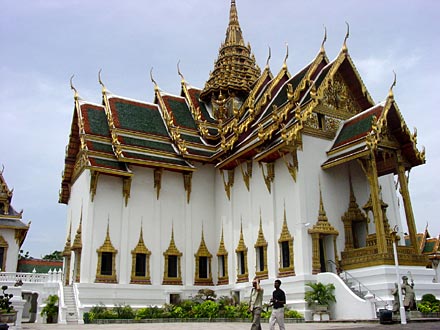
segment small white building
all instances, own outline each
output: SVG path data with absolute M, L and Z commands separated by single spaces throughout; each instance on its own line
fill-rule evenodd
M 248 299 L 250 282 L 255 276 L 262 279 L 266 301 L 270 297 L 273 280 L 281 277 L 289 305 L 308 314 L 304 300 L 305 282 L 319 280 L 337 282 L 337 301 L 334 318 L 374 318 L 368 302 L 354 295 L 337 275 L 348 274 L 362 282 L 372 294 L 385 301 L 393 299 L 390 292 L 396 280 L 391 237 L 391 228 L 402 228 L 395 179 L 401 192 L 411 244 L 397 247 L 402 274 L 412 273 L 418 298 L 426 292 L 440 293 L 437 283 L 432 283 L 433 271 L 426 268 L 428 261 L 416 243 L 416 230 L 406 173 L 414 167 L 425 163 L 425 153 L 417 148 L 415 134 L 411 133 L 399 110 L 391 87 L 388 98 L 379 104 L 372 100 L 348 52 L 346 42 L 334 60 L 328 60 L 323 43 L 316 57 L 299 72 L 291 74 L 285 64 L 274 74 L 268 65 L 261 71 L 243 38 L 239 24 L 235 1 L 232 0 L 226 36 L 204 89 L 193 88 L 182 76 L 180 95 L 166 94 L 155 82 L 155 97 L 152 103 L 111 94 L 102 83 L 102 104 L 95 104 L 81 99 L 75 88 L 73 117 L 61 186 L 60 202 L 67 205 L 67 237 L 65 249 L 65 285 L 73 285 L 78 306 L 83 311 L 100 302 L 112 307 L 115 303 L 125 303 L 135 307 L 163 304 L 194 295 L 199 289 L 209 287 L 220 295 L 234 295 L 243 300 Z
M 17 269 L 18 258 L 20 251 L 20 249 L 25 239 L 30 226 L 30 222 L 26 225 L 22 220 L 22 215 L 23 211 L 18 212 L 12 207 L 13 190 L 10 190 L 3 176 L 4 167 L 1 169 L 0 176 L 0 271 L 7 272 L 15 272 Z

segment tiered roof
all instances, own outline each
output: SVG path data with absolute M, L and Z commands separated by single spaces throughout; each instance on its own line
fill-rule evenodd
M 20 246 L 22 245 L 29 229 L 30 223 L 27 225 L 22 222 L 22 215 L 23 211 L 18 212 L 12 207 L 11 203 L 13 196 L 13 189 L 11 190 L 8 186 L 3 176 L 4 166 L 0 172 L 0 229 L 11 229 L 15 230 L 15 236 Z
M 410 133 L 391 94 L 384 103 L 375 104 L 368 92 L 348 52 L 346 44 L 347 35 L 342 48 L 335 60 L 329 61 L 324 49 L 325 38 L 315 58 L 294 75 L 290 74 L 285 60 L 277 75 L 272 75 L 268 62 L 261 75 L 250 52 L 250 46 L 245 46 L 238 20 L 236 3 L 232 0 L 225 42 L 221 46 L 216 64 L 203 91 L 188 84 L 179 70 L 181 78 L 181 95 L 171 95 L 161 90 L 155 82 L 155 98 L 153 103 L 125 98 L 111 94 L 103 87 L 103 99 L 102 106 L 82 101 L 75 90 L 75 109 L 69 143 L 66 154 L 60 201 L 67 204 L 70 193 L 70 186 L 85 167 L 94 171 L 129 178 L 132 174 L 130 167 L 135 165 L 190 174 L 197 169 L 197 163 L 209 163 L 221 170 L 230 170 L 249 160 L 270 163 L 290 153 L 296 160 L 296 150 L 302 147 L 302 135 L 307 134 L 328 140 L 331 147 L 327 153 L 328 157 L 322 167 L 326 169 L 365 155 L 373 148 L 376 153 L 381 153 L 381 146 L 393 146 L 401 149 L 408 168 L 424 163 L 424 153 L 416 149 L 416 134 Z M 393 170 L 378 161 L 379 176 Z M 288 170 L 295 173 L 295 161 Z M 229 105 L 230 109 L 226 111 L 221 107 Z

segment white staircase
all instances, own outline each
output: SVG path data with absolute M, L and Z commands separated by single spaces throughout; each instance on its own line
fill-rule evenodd
M 74 288 L 70 285 L 71 286 L 64 286 L 63 290 L 64 292 L 64 302 L 67 309 L 66 314 L 66 320 L 67 324 L 78 324 L 78 317 L 76 304 L 73 289 Z

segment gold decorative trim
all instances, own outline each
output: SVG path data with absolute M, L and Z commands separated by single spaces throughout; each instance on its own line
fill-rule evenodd
M 224 188 L 228 198 L 228 200 L 230 200 L 231 188 L 233 186 L 234 182 L 234 170 L 228 170 L 228 181 L 226 182 L 223 169 L 222 171 L 221 169 L 220 172 L 221 173 L 224 185 Z
M 238 245 L 235 251 L 237 256 L 237 283 L 248 282 L 248 272 L 247 255 L 248 249 L 245 244 L 244 239 L 242 227 L 242 223 L 241 222 L 240 233 L 240 238 L 238 244 Z M 241 263 L 241 258 L 243 258 L 243 263 L 242 263 L 244 266 L 243 273 L 240 273 L 240 267 L 241 269 L 240 261 Z
M 192 186 L 192 172 L 188 172 L 190 173 L 184 173 L 183 175 L 184 183 L 184 187 L 187 194 L 187 203 L 191 202 L 190 201 L 190 198 Z
M 260 279 L 268 279 L 267 250 L 268 243 L 265 239 L 262 224 L 261 209 L 260 211 L 260 217 L 259 230 L 257 240 L 254 246 L 256 254 L 256 276 Z M 264 264 L 261 271 L 261 264 L 260 266 L 260 270 L 258 269 L 258 265 L 262 260 Z M 263 254 L 263 258 L 261 258 L 261 254 Z
M 218 269 L 219 272 L 218 277 L 218 281 L 217 285 L 220 285 L 229 284 L 228 267 L 228 253 L 225 247 L 224 240 L 223 229 L 223 225 L 222 228 L 222 232 L 218 250 L 217 255 L 217 257 L 222 258 L 223 258 L 224 274 L 224 276 L 220 276 L 220 265 Z
M 209 285 L 207 286 L 213 285 L 212 276 L 212 269 L 211 265 L 212 255 L 209 251 L 205 243 L 203 227 L 202 226 L 202 230 L 201 241 L 199 247 L 195 255 L 195 278 L 194 285 Z M 200 262 L 202 257 L 206 257 L 207 266 L 206 264 L 207 270 L 207 277 L 205 278 L 200 277 Z
M 1 234 L 0 235 L 0 248 L 3 248 L 3 257 L 2 261 L 3 269 L 2 267 L 1 271 L 7 271 L 6 266 L 7 257 L 8 253 L 7 254 L 8 248 L 9 246 L 7 242 Z
M 130 283 L 139 284 L 151 284 L 150 273 L 150 260 L 151 252 L 146 246 L 144 242 L 143 235 L 142 224 L 141 228 L 138 242 L 135 248 L 131 252 L 132 258 L 132 262 L 131 279 Z M 145 276 L 136 275 L 136 263 L 138 254 L 145 255 Z
M 115 257 L 118 252 L 113 246 L 110 238 L 109 229 L 109 223 L 108 221 L 106 236 L 105 240 L 102 246 L 98 250 L 97 248 L 98 259 L 96 272 L 96 276 L 95 283 L 117 283 L 116 270 L 116 262 Z M 111 253 L 111 266 L 112 270 L 110 275 L 101 273 L 102 261 L 103 253 Z
M 123 180 L 123 196 L 125 201 L 125 205 L 126 207 L 128 203 L 128 199 L 130 198 L 131 185 L 132 179 L 131 177 L 124 177 Z
M 154 171 L 154 187 L 156 190 L 157 200 L 159 199 L 161 186 L 161 182 L 163 170 L 162 168 L 155 168 Z
M 91 200 L 93 203 L 97 188 L 99 175 L 100 173 L 96 171 L 91 170 L 90 172 L 91 176 L 90 185 L 90 190 Z
M 245 184 L 248 191 L 250 190 L 250 178 L 252 178 L 252 160 L 247 160 L 246 163 L 246 170 L 247 171 L 243 170 L 243 163 L 240 164 L 240 168 L 243 178 Z
M 353 189 L 351 175 L 349 175 L 350 196 L 349 205 L 347 210 L 341 218 L 344 224 L 345 240 L 345 249 L 346 251 L 354 248 L 359 247 L 359 243 L 355 244 L 355 237 L 353 237 L 353 223 L 357 222 L 364 223 L 366 228 L 366 233 L 368 236 L 368 219 L 364 213 L 363 214 L 361 210 L 358 204 L 357 204 Z
M 64 257 L 65 273 L 64 271 L 65 277 L 65 285 L 68 285 L 70 281 L 70 272 L 71 252 L 72 254 L 71 245 L 71 239 L 72 225 L 72 221 L 70 221 L 69 230 L 66 240 L 65 246 L 62 255 Z
M 283 159 L 286 166 L 291 176 L 296 183 L 296 177 L 298 169 L 298 166 L 297 151 L 294 147 L 290 153 L 292 157 L 292 162 L 288 161 L 286 157 L 286 154 L 283 154 Z
M 174 236 L 174 230 L 172 226 L 171 236 L 169 246 L 167 250 L 163 253 L 164 259 L 164 273 L 162 285 L 182 285 L 181 266 L 181 261 L 182 253 L 178 249 L 175 243 Z M 169 257 L 173 256 L 177 257 L 177 277 L 169 277 L 168 274 Z
M 339 235 L 339 233 L 328 221 L 324 207 L 323 202 L 321 188 L 320 186 L 319 190 L 320 198 L 319 213 L 318 220 L 312 228 L 308 229 L 308 233 L 312 236 L 312 274 L 316 274 L 320 273 L 321 269 L 320 256 L 319 239 L 324 236 L 331 235 Z
M 280 256 L 278 273 L 278 277 L 295 276 L 294 263 L 293 237 L 292 237 L 288 228 L 286 214 L 286 210 L 284 205 L 284 216 L 282 228 L 278 241 L 280 250 Z M 289 266 L 283 268 L 283 243 L 287 243 L 289 248 Z
M 264 164 L 260 162 L 259 164 L 262 170 L 263 177 L 267 188 L 270 194 L 271 192 L 271 185 L 274 180 L 275 176 L 274 163 L 266 163 L 267 173 L 268 174 L 265 174 L 264 169 Z

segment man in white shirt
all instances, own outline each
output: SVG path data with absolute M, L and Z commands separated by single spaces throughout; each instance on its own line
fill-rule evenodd
M 253 317 L 252 322 L 251 330 L 261 330 L 261 314 L 263 302 L 263 295 L 264 291 L 261 287 L 260 285 L 260 281 L 258 278 L 254 278 L 252 285 L 253 287 L 250 296 L 249 306 L 249 310 L 252 314 Z

